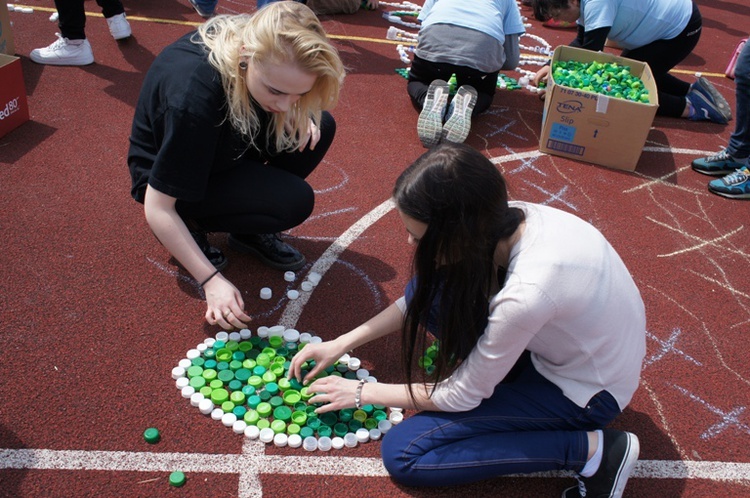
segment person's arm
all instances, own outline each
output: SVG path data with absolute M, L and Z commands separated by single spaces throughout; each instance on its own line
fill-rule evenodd
M 599 28 L 586 32 L 584 26 L 578 25 L 577 37 L 570 43 L 570 46 L 581 48 L 594 51 L 602 51 L 605 45 L 608 36 L 612 26 Z
M 292 358 L 289 370 L 289 378 L 294 377 L 308 384 L 317 375 L 338 360 L 343 354 L 371 341 L 377 339 L 400 329 L 403 321 L 403 315 L 398 305 L 394 303 L 366 322 L 333 340 L 316 344 L 307 344 Z M 316 365 L 303 380 L 301 377 L 301 368 L 304 363 L 311 359 L 315 361 Z
M 238 290 L 216 270 L 200 249 L 176 209 L 176 199 L 157 190 L 149 185 L 146 189 L 144 204 L 145 217 L 153 233 L 171 254 L 199 283 L 203 283 L 207 304 L 206 321 L 212 325 L 217 324 L 225 328 L 243 328 L 251 319 L 244 311 L 244 303 Z M 233 312 L 228 317 L 224 316 L 228 310 Z
M 514 70 L 519 66 L 520 58 L 520 46 L 519 42 L 520 34 L 510 34 L 505 36 L 505 40 L 503 45 L 503 49 L 505 54 L 505 61 L 501 69 L 506 70 Z

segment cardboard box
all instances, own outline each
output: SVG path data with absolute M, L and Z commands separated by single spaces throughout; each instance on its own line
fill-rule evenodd
M 0 54 L 14 55 L 15 51 L 14 40 L 10 22 L 9 13 L 6 2 L 4 1 L 0 1 Z
M 3 83 L 0 86 L 0 138 L 30 119 L 25 87 L 21 67 L 21 62 L 18 57 L 0 54 L 0 81 Z
M 631 67 L 631 74 L 639 77 L 649 92 L 650 102 L 646 104 L 567 87 L 558 84 L 549 77 L 544 108 L 540 150 L 546 153 L 628 171 L 635 170 L 658 107 L 658 99 L 656 87 L 650 68 L 646 63 L 601 52 L 597 52 L 566 46 L 558 46 L 554 52 L 552 62 L 572 60 L 587 63 L 595 61 L 604 63 L 611 62 Z

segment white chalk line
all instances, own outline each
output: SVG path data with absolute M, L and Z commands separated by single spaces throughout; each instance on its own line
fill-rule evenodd
M 289 456 L 267 455 L 261 453 L 241 454 L 169 453 L 80 450 L 19 449 L 0 449 L 0 469 L 59 470 L 154 472 L 169 472 L 180 470 L 186 473 L 247 474 L 252 473 L 254 482 L 261 474 L 306 475 L 331 475 L 355 477 L 389 477 L 380 458 L 327 456 Z M 750 463 L 668 460 L 643 460 L 638 462 L 631 476 L 635 478 L 670 479 L 703 479 L 733 483 L 750 483 Z M 569 476 L 570 472 L 544 472 L 540 473 L 512 475 L 507 477 L 554 478 Z M 256 443 L 261 449 L 263 445 Z

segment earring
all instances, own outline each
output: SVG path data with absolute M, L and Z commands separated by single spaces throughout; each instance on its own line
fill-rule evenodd
M 240 61 L 239 64 L 239 68 L 243 70 L 247 70 L 248 66 L 248 65 L 247 61 Z

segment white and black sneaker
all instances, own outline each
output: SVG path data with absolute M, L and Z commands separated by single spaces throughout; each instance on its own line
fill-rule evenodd
M 621 498 L 628 479 L 638 459 L 640 447 L 638 437 L 631 433 L 609 429 L 605 429 L 602 433 L 603 441 L 603 452 L 601 464 L 595 474 L 590 477 L 577 476 L 578 486 L 566 489 L 562 494 L 562 498 Z

